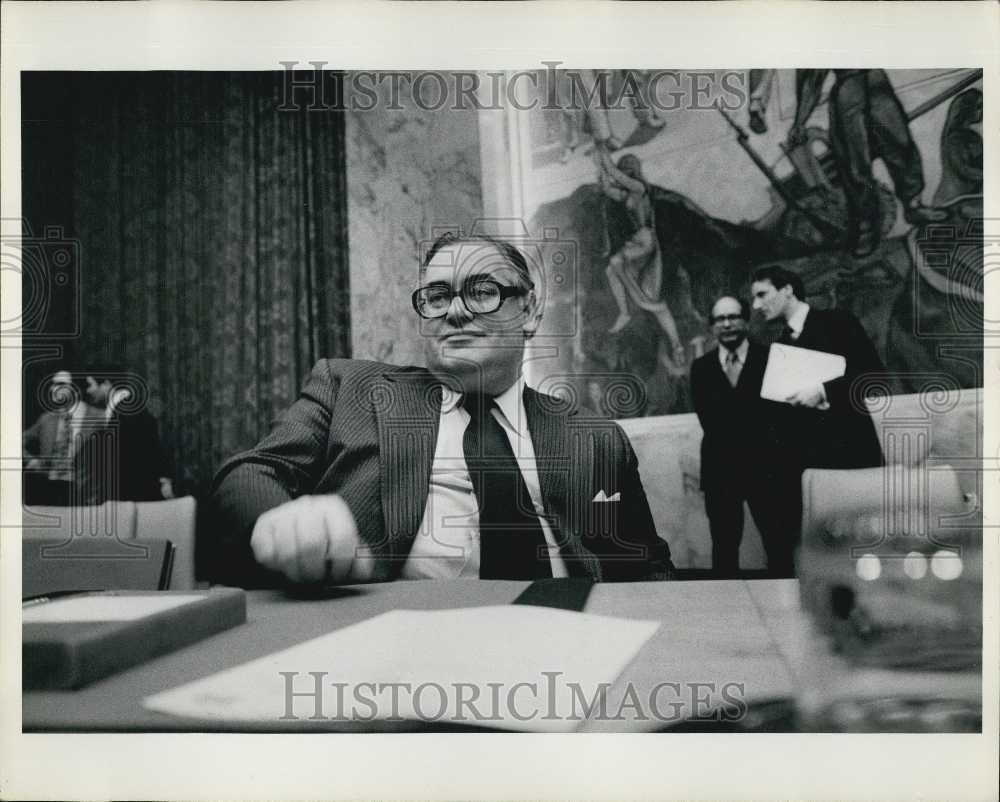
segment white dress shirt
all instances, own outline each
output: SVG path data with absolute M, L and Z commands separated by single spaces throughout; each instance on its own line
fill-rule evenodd
M 438 437 L 433 460 L 427 501 L 421 525 L 401 574 L 402 579 L 433 579 L 478 578 L 480 561 L 478 504 L 465 460 L 463 442 L 470 415 L 460 404 L 463 396 L 443 387 Z M 545 518 L 535 454 L 523 402 L 524 380 L 520 379 L 497 398 L 491 412 L 503 428 L 519 466 L 549 549 L 553 577 L 567 577 L 568 573 L 551 529 Z
M 787 321 L 787 325 L 791 330 L 791 337 L 793 341 L 799 338 L 803 329 L 810 307 L 807 303 L 802 302 L 798 306 L 795 311 Z

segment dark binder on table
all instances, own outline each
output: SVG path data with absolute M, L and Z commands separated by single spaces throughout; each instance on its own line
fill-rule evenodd
M 213 590 L 148 592 L 134 591 L 112 591 L 80 594 L 26 602 L 22 610 L 22 670 L 24 690 L 77 688 L 111 674 L 182 647 L 246 621 L 245 591 L 233 588 L 218 588 Z M 161 607 L 172 602 L 178 605 L 121 620 L 107 620 L 129 615 L 146 606 Z

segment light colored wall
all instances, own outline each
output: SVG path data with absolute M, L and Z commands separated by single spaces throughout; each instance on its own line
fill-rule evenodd
M 711 568 L 711 538 L 700 485 L 700 448 L 702 430 L 695 413 L 684 414 L 625 419 L 618 421 L 628 436 L 638 457 L 640 474 L 659 536 L 669 544 L 673 561 L 677 568 Z M 740 565 L 743 570 L 756 570 L 767 567 L 761 539 L 749 513 L 745 508 L 744 534 L 740 549 Z
M 432 237 L 434 228 L 467 227 L 482 214 L 482 198 L 477 111 L 449 108 L 433 111 L 420 109 L 407 92 L 399 93 L 400 110 L 388 109 L 389 83 L 380 85 L 381 97 L 372 111 L 347 111 L 346 134 L 352 337 L 353 357 L 423 365 L 422 345 L 416 316 L 411 311 L 409 296 L 415 286 L 419 243 Z

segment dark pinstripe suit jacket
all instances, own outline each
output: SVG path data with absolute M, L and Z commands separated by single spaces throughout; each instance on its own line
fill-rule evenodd
M 214 500 L 222 536 L 221 564 L 239 573 L 240 584 L 266 583 L 274 577 L 244 574 L 252 564 L 248 538 L 259 514 L 302 494 L 338 493 L 355 515 L 362 541 L 374 548 L 377 580 L 397 579 L 419 529 L 427 497 L 440 416 L 441 388 L 426 369 L 396 367 L 367 360 L 321 360 L 314 368 L 299 397 L 257 446 L 226 461 L 215 479 Z M 574 411 L 563 401 L 526 389 L 524 399 L 545 507 L 570 574 L 606 580 L 666 579 L 672 568 L 668 545 L 657 536 L 630 443 L 616 423 Z M 608 497 L 620 492 L 620 501 L 594 502 L 601 489 Z

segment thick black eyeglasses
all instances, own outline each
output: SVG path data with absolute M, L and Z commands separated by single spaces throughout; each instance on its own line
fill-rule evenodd
M 466 309 L 473 315 L 489 314 L 498 310 L 507 298 L 523 296 L 529 292 L 528 288 L 521 286 L 505 286 L 492 279 L 480 279 L 465 283 L 458 294 L 447 284 L 437 284 L 419 288 L 413 293 L 411 298 L 414 310 L 424 319 L 434 319 L 446 316 L 455 296 L 459 295 Z
M 721 324 L 727 322 L 736 322 L 743 319 L 742 314 L 729 314 L 725 315 L 718 315 L 711 318 L 712 322 L 716 324 Z

